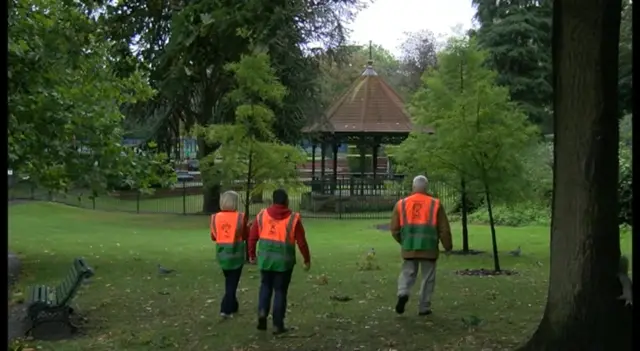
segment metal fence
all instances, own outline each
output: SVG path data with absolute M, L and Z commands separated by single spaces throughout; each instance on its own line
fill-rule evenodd
M 388 219 L 395 203 L 409 194 L 409 188 L 400 180 L 346 178 L 334 182 L 317 180 L 305 182 L 307 188 L 299 192 L 289 194 L 289 208 L 300 213 L 307 218 L 354 219 Z M 171 189 L 157 189 L 151 194 L 143 194 L 137 191 L 114 191 L 94 198 L 87 190 L 77 189 L 64 193 L 56 193 L 40 188 L 26 179 L 8 184 L 9 201 L 22 200 L 34 200 L 54 202 L 95 210 L 140 213 L 157 213 L 190 215 L 195 214 L 206 214 L 203 210 L 204 192 L 202 186 L 186 183 L 182 183 Z M 441 200 L 445 208 L 454 209 L 459 195 L 456 190 L 442 183 L 431 182 L 430 191 Z M 240 188 L 233 189 L 240 193 L 242 199 L 241 210 L 245 208 L 245 202 L 249 201 L 250 215 L 256 215 L 260 210 L 269 206 L 271 197 L 270 191 L 247 199 L 245 189 Z

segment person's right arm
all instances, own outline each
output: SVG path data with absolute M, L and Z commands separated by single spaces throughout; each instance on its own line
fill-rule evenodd
M 245 214 L 243 214 L 242 225 L 241 232 L 242 240 L 247 241 L 249 236 L 249 225 L 248 216 Z
M 396 203 L 393 210 L 390 223 L 390 228 L 391 234 L 395 241 L 396 241 L 401 244 L 401 238 L 400 234 L 401 230 L 398 206 L 399 203 Z
M 441 204 L 438 209 L 437 220 L 437 229 L 440 240 L 444 248 L 447 252 L 452 250 L 452 238 L 450 226 L 445 210 Z
M 210 216 L 210 236 L 212 241 L 215 242 L 216 242 L 215 230 L 214 225 L 214 218 L 215 214 Z

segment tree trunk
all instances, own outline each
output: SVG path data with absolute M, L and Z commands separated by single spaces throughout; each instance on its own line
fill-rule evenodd
M 468 204 L 467 197 L 466 184 L 465 179 L 461 176 L 461 210 L 462 232 L 462 249 L 463 253 L 469 253 L 468 222 Z
M 549 286 L 546 308 L 538 329 L 522 350 L 631 350 L 631 312 L 617 298 L 621 293 L 621 287 L 616 276 L 620 254 L 620 236 L 616 218 L 618 165 L 617 80 L 618 50 L 621 0 L 563 0 L 554 2 L 553 31 L 554 107 L 554 170 L 553 213 L 551 229 L 551 256 Z
M 220 211 L 220 207 L 219 207 L 221 187 L 219 182 L 215 182 L 210 176 L 211 172 L 208 172 L 201 167 L 200 169 L 203 186 L 203 207 L 202 212 L 206 214 L 212 214 Z M 198 138 L 198 159 L 202 161 L 202 158 L 210 153 L 215 151 L 214 147 L 209 146 L 205 143 L 203 138 Z
M 500 272 L 501 270 L 498 252 L 496 232 L 495 229 L 495 224 L 493 215 L 492 210 L 492 205 L 490 191 L 489 186 L 485 180 L 485 197 L 487 202 L 487 206 L 489 219 L 490 227 L 492 242 L 492 250 L 494 265 L 494 271 Z
M 250 207 L 252 200 L 253 196 L 251 194 L 252 190 L 253 166 L 253 150 L 251 144 L 248 156 L 248 168 L 246 185 L 245 200 L 245 207 L 244 211 L 246 216 L 250 216 Z

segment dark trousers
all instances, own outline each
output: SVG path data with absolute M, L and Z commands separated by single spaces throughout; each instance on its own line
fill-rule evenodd
M 273 325 L 277 327 L 284 327 L 284 320 L 286 312 L 288 290 L 292 274 L 292 269 L 284 272 L 266 271 L 261 271 L 261 284 L 259 294 L 258 312 L 260 317 L 267 317 L 270 311 L 271 299 L 273 295 Z
M 225 293 L 223 298 L 221 302 L 220 312 L 226 314 L 232 314 L 238 312 L 239 306 L 236 294 L 239 283 L 241 276 L 242 271 L 242 267 L 234 270 L 222 270 L 225 278 Z

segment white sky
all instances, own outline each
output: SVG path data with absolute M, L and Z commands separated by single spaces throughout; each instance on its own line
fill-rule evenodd
M 454 27 L 462 26 L 464 30 L 472 28 L 472 18 L 475 13 L 470 0 L 374 0 L 373 4 L 361 11 L 349 26 L 352 31 L 350 41 L 361 45 L 368 44 L 369 40 L 382 46 L 398 57 L 400 53 L 399 46 L 404 40 L 406 32 L 413 32 L 425 29 L 431 30 L 438 36 L 445 38 L 454 34 Z

